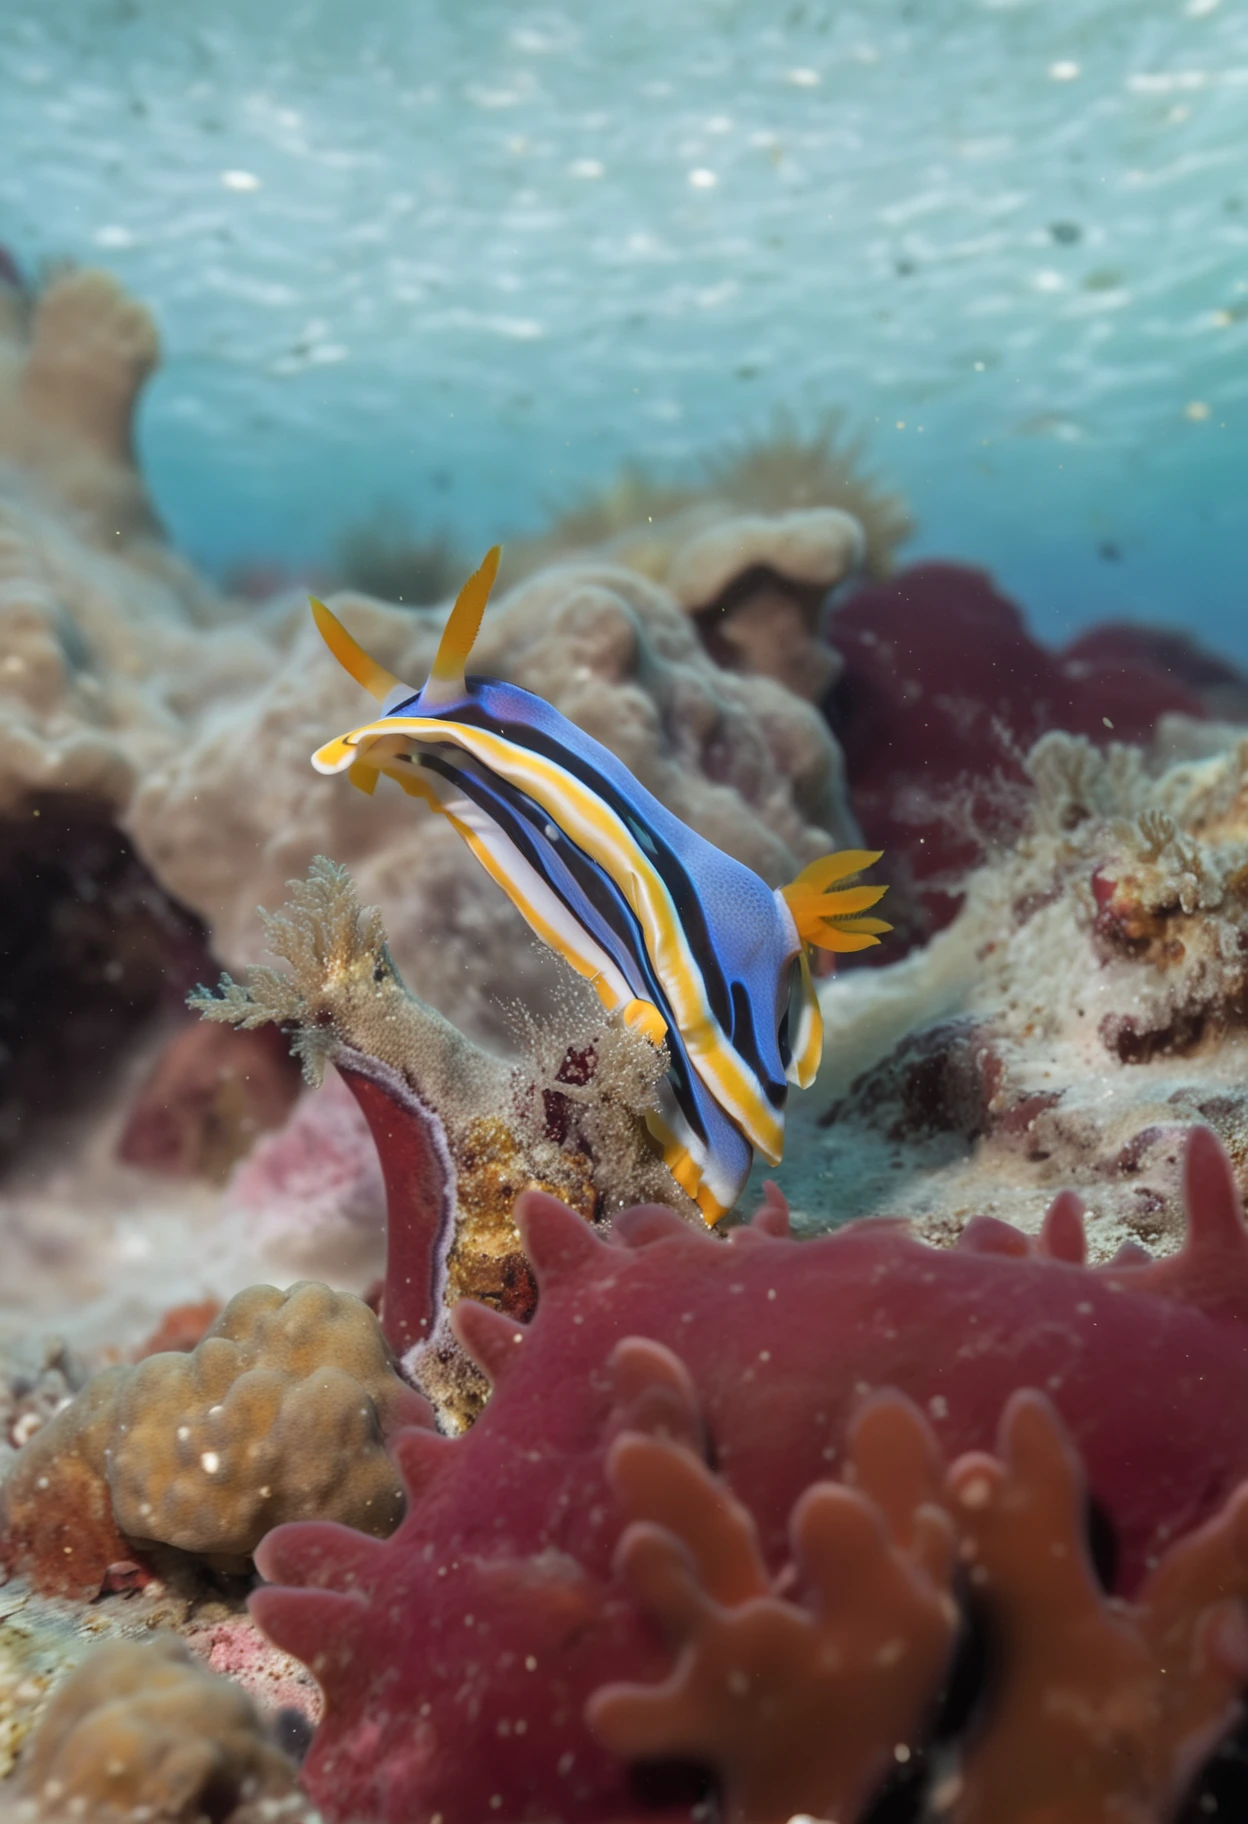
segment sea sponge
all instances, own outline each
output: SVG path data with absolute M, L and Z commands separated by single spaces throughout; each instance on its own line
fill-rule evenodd
M 50 1824 L 89 1817 L 91 1824 L 131 1824 L 140 1817 L 152 1824 L 254 1824 L 265 1821 L 312 1819 L 311 1809 L 297 1791 L 295 1769 L 270 1739 L 254 1704 L 236 1685 L 204 1668 L 175 1636 L 160 1636 L 143 1643 L 118 1639 L 96 1647 L 55 1693 L 22 1757 L 15 1778 L 15 1819 Z
M 402 1495 L 383 1440 L 403 1424 L 428 1422 L 426 1404 L 399 1379 L 376 1319 L 360 1299 L 305 1281 L 284 1292 L 260 1285 L 233 1297 L 193 1352 L 150 1355 L 134 1366 L 106 1368 L 23 1449 L 0 1492 L 0 1558 L 25 1569 L 40 1587 L 95 1592 L 109 1564 L 163 1545 L 204 1557 L 225 1568 L 240 1569 L 262 1536 L 284 1516 L 321 1514 L 381 1536 L 393 1529 L 402 1511 Z
M 1041 645 L 1027 628 L 1022 612 L 984 571 L 956 563 L 924 561 L 837 599 L 824 633 L 842 659 L 844 668 L 824 705 L 844 754 L 855 808 L 871 846 L 884 850 L 900 890 L 889 905 L 902 939 L 928 935 L 955 915 L 970 867 L 1014 837 L 1026 819 L 1026 753 L 1048 730 L 1074 732 L 1104 747 L 1113 742 L 1147 743 L 1165 715 L 1203 716 L 1202 699 L 1184 679 L 1141 653 L 1068 658 Z

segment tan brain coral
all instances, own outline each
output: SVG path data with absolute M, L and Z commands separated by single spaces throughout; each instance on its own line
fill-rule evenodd
M 46 1824 L 85 1818 L 97 1824 L 143 1819 L 148 1824 L 243 1824 L 247 1821 L 308 1818 L 314 1815 L 297 1790 L 293 1767 L 270 1741 L 254 1704 L 237 1686 L 200 1666 L 177 1638 L 167 1636 L 143 1643 L 118 1639 L 95 1649 L 55 1694 L 18 1768 L 16 1818 Z
M 94 1590 L 110 1563 L 153 1546 L 169 1546 L 239 1569 L 267 1530 L 285 1520 L 316 1516 L 384 1536 L 398 1523 L 403 1503 L 400 1484 L 385 1452 L 384 1438 L 405 1423 L 422 1422 L 425 1405 L 398 1377 L 375 1317 L 360 1300 L 306 1281 L 285 1292 L 255 1286 L 235 1296 L 194 1351 L 151 1356 L 134 1367 L 106 1369 L 22 1450 L 0 1496 L 0 1555 L 43 1587 Z

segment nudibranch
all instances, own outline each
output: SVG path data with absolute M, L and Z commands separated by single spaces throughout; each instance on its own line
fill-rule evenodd
M 500 560 L 495 546 L 458 595 L 425 686 L 413 690 L 368 656 L 323 603 L 311 603 L 318 627 L 335 658 L 382 703 L 378 717 L 326 744 L 312 758 L 318 772 L 346 775 L 368 794 L 383 774 L 445 816 L 539 937 L 593 985 L 607 1008 L 668 1053 L 670 1063 L 649 1126 L 673 1175 L 712 1225 L 737 1201 L 757 1150 L 773 1165 L 782 1155 L 787 1084 L 809 1085 L 822 1057 L 822 1024 L 807 948 L 852 951 L 875 944 L 889 925 L 866 914 L 886 889 L 868 885 L 839 885 L 880 858 L 875 852 L 845 851 L 820 858 L 779 891 L 687 826 L 647 791 L 615 756 L 538 697 L 508 682 L 464 674 Z

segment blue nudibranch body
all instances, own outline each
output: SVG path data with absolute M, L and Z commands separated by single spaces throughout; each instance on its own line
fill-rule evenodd
M 737 1200 L 756 1150 L 776 1164 L 782 1154 L 787 1084 L 813 1081 L 822 1050 L 822 1024 L 806 952 L 809 944 L 844 950 L 864 948 L 889 926 L 861 915 L 883 895 L 882 887 L 828 888 L 879 858 L 861 850 L 823 857 L 779 892 L 683 823 L 650 794 L 615 756 L 538 697 L 507 682 L 463 675 L 499 562 L 496 546 L 460 592 L 425 686 L 413 690 L 369 658 L 323 604 L 312 602 L 319 629 L 336 658 L 381 704 L 380 716 L 321 747 L 312 762 L 321 773 L 347 773 L 353 784 L 370 793 L 383 773 L 448 819 L 537 934 L 594 985 L 605 1005 L 657 1045 L 667 1044 L 670 1064 L 650 1126 L 672 1174 L 713 1224 Z

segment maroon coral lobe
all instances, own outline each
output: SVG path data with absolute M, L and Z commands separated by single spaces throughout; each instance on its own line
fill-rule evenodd
M 379 1315 L 387 1341 L 400 1358 L 430 1336 L 442 1308 L 446 1257 L 453 1235 L 455 1211 L 455 1171 L 437 1113 L 420 1101 L 396 1074 L 374 1060 L 342 1048 L 336 1066 L 364 1114 L 377 1149 L 386 1190 L 387 1220 L 386 1267 Z
M 957 1238 L 956 1246 L 961 1249 L 986 1254 L 993 1254 L 1016 1258 L 1026 1258 L 1032 1251 L 1032 1246 L 1025 1234 L 1012 1225 L 998 1218 L 980 1215 L 970 1218 Z
M 786 1240 L 790 1235 L 790 1214 L 787 1200 L 775 1181 L 767 1180 L 764 1184 L 763 1199 L 750 1221 L 727 1231 L 727 1240 L 734 1245 L 769 1239 Z
M 1142 651 L 1052 653 L 1033 638 L 1019 609 L 981 569 L 927 560 L 844 596 L 833 608 L 828 636 L 846 664 L 824 704 L 843 751 L 852 801 L 869 843 L 907 869 L 917 889 L 917 918 L 905 936 L 918 937 L 947 924 L 960 903 L 956 879 L 983 856 L 982 836 L 1018 822 L 1026 780 L 1022 756 L 1043 733 L 1056 728 L 1096 741 L 1147 742 L 1160 716 L 1173 711 L 1202 719 L 1209 711 L 1185 676 Z M 897 957 L 897 937 L 866 961 Z
M 640 1205 L 621 1211 L 613 1221 L 612 1234 L 627 1246 L 636 1248 L 648 1246 L 671 1235 L 683 1232 L 687 1225 L 670 1207 L 659 1205 Z

